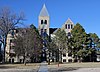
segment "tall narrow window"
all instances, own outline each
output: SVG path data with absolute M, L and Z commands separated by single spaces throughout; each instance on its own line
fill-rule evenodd
M 45 20 L 45 24 L 47 24 L 47 20 Z
M 71 30 L 73 27 L 73 25 L 71 25 Z
M 43 24 L 43 20 L 41 20 L 41 24 Z
M 63 59 L 63 62 L 66 62 L 66 59 Z
M 70 24 L 68 24 L 68 29 L 70 29 Z
M 9 63 L 11 63 L 11 59 L 9 59 Z
M 12 63 L 14 63 L 14 59 L 12 59 Z
M 66 55 L 67 54 L 63 53 L 63 57 L 66 57 Z
M 10 40 L 10 43 L 12 43 L 12 40 Z
M 67 23 L 65 26 L 65 29 L 67 29 Z

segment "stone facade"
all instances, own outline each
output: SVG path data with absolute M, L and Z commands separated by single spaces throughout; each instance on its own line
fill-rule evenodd
M 13 47 L 14 45 L 13 40 L 15 39 L 13 38 L 17 38 L 15 37 L 19 34 L 15 32 L 18 30 L 12 30 L 8 33 L 6 43 L 5 56 L 5 61 L 10 63 L 19 62 L 23 62 L 23 58 L 24 60 L 23 56 L 19 56 L 19 57 L 16 56 L 13 48 L 15 47 Z
M 62 25 L 61 29 L 65 30 L 66 34 L 70 32 L 71 32 L 72 28 L 74 27 L 74 23 L 72 22 L 70 18 L 68 18 L 68 20 Z
M 12 42 L 14 38 L 14 35 L 11 33 L 16 31 L 15 30 L 13 31 L 12 29 L 7 36 L 6 44 L 5 55 L 5 61 L 8 62 L 16 62 L 16 57 L 11 56 L 11 54 L 15 54 L 14 49 L 12 48 L 14 45 L 14 43 Z
M 68 20 L 63 24 L 61 29 L 64 30 L 65 30 L 67 36 L 70 35 L 71 35 L 71 31 L 74 26 L 74 24 L 69 17 Z M 69 56 L 68 53 L 63 53 L 62 56 L 62 62 L 72 62 L 72 58 L 73 60 L 72 56 Z M 67 43 L 66 42 L 66 44 L 67 44 Z

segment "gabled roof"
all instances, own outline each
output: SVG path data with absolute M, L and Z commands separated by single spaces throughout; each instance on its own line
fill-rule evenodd
M 68 24 L 73 24 L 74 26 L 74 24 L 70 18 L 68 18 L 66 22 L 62 25 L 62 28 L 65 28 L 65 25 Z
M 49 16 L 47 9 L 45 5 L 45 3 L 42 8 L 39 16 Z
M 74 24 L 70 18 L 68 18 L 68 20 L 64 23 Z

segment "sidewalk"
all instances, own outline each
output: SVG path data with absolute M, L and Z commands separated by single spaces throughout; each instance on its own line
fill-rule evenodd
M 41 64 L 38 72 L 48 72 L 48 71 L 47 63 L 46 62 L 42 62 Z

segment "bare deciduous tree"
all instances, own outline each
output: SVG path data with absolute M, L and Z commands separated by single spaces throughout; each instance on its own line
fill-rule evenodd
M 24 19 L 24 15 L 25 14 L 21 13 L 18 15 L 12 12 L 11 11 L 9 8 L 5 7 L 6 8 L 2 8 L 0 12 L 0 32 L 2 36 L 3 39 L 0 40 L 3 44 L 4 50 L 4 63 L 5 61 L 5 52 L 6 44 L 7 34 L 8 34 L 10 30 L 14 29 L 16 26 L 16 25 L 21 24 Z
M 41 55 L 42 44 L 41 37 L 40 39 L 36 31 L 34 30 L 36 29 L 30 28 L 23 28 L 25 29 L 21 29 L 19 33 L 17 34 L 19 34 L 14 41 L 15 45 L 15 49 L 14 47 L 15 53 L 17 55 L 25 57 L 24 58 L 24 64 L 26 65 L 27 56 L 29 58 L 33 57 L 37 62 L 39 60 Z
M 32 44 L 34 43 L 32 42 L 32 37 L 31 38 L 32 34 L 29 28 L 24 28 L 24 29 L 21 29 L 19 30 L 18 36 L 16 36 L 15 40 L 14 39 L 15 47 L 14 48 L 15 53 L 17 56 L 23 56 L 24 57 L 24 63 L 26 65 L 26 58 L 29 57 L 30 54 L 33 53 L 34 49 Z M 32 44 L 31 44 L 32 43 Z

